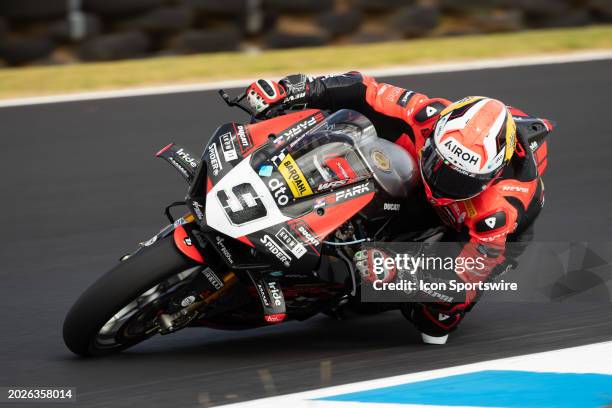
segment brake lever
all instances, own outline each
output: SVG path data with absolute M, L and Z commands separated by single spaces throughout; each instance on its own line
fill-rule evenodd
M 262 114 L 258 114 L 253 112 L 249 107 L 243 105 L 241 102 L 246 96 L 246 92 L 243 92 L 232 99 L 225 90 L 221 89 L 218 92 L 221 97 L 224 101 L 229 107 L 238 107 L 250 116 L 250 122 L 251 124 L 276 117 L 281 115 L 285 113 L 286 109 L 285 105 L 279 105 L 275 107 L 272 107 L 266 111 Z
M 232 102 L 230 97 L 224 89 L 219 89 L 218 92 L 221 97 L 227 105 L 231 107 L 232 106 Z
M 249 116 L 254 117 L 254 113 L 247 107 L 240 103 L 245 97 L 247 93 L 243 92 L 234 98 L 230 97 L 225 90 L 221 89 L 218 92 L 221 97 L 229 107 L 237 107 L 246 112 Z

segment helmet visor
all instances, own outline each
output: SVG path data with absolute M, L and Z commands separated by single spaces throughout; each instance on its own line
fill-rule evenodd
M 471 175 L 447 162 L 439 153 L 432 142 L 429 139 L 423 148 L 420 163 L 423 180 L 429 187 L 432 193 L 435 198 L 446 198 L 460 200 L 466 199 L 475 196 L 485 189 L 490 182 L 495 178 L 496 172 L 485 174 Z

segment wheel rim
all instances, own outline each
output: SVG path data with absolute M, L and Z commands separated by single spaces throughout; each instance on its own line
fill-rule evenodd
M 157 327 L 153 322 L 159 309 L 164 306 L 176 291 L 185 286 L 199 271 L 201 267 L 193 267 L 170 277 L 148 289 L 110 318 L 100 329 L 94 339 L 94 346 L 98 349 L 110 349 L 139 342 L 154 335 Z

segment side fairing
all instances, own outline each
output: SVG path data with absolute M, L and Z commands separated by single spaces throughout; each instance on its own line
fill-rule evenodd
M 251 246 L 281 268 L 289 268 L 295 271 L 310 271 L 316 266 L 321 252 L 322 242 L 332 232 L 366 206 L 374 197 L 376 189 L 371 167 L 358 148 L 368 140 L 377 139 L 372 126 L 362 115 L 347 111 L 335 114 L 324 120 L 324 115 L 316 111 L 309 115 L 294 116 L 289 127 L 262 142 L 261 132 L 270 132 L 270 124 L 265 122 L 247 127 L 231 124 L 220 127 L 211 140 L 204 154 L 208 173 L 204 210 L 198 216 L 206 225 L 222 234 Z M 285 126 L 288 119 L 282 116 Z
M 299 199 L 281 208 L 273 194 L 275 190 L 263 180 L 274 180 L 259 175 L 251 165 L 251 158 L 247 157 L 227 173 L 225 177 L 213 185 L 206 198 L 206 224 L 223 234 L 248 244 L 265 254 L 281 268 L 290 268 L 296 271 L 311 271 L 317 264 L 321 251 L 322 241 L 332 232 L 362 209 L 373 199 L 375 192 L 375 183 L 368 179 L 348 186 Z
M 320 257 L 323 241 L 341 225 L 369 204 L 375 196 L 375 185 L 371 180 L 306 200 L 310 210 L 299 217 L 287 220 L 254 232 L 245 237 L 256 249 L 268 255 L 279 267 L 289 269 L 298 272 L 311 272 L 316 266 Z

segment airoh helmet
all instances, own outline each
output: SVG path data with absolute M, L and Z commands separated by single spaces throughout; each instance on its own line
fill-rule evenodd
M 465 98 L 450 105 L 442 111 L 431 136 L 427 139 L 421 152 L 420 169 L 428 200 L 435 205 L 445 205 L 458 200 L 463 200 L 476 196 L 492 184 L 512 157 L 516 142 L 516 126 L 509 110 L 502 102 L 490 98 L 476 96 Z

